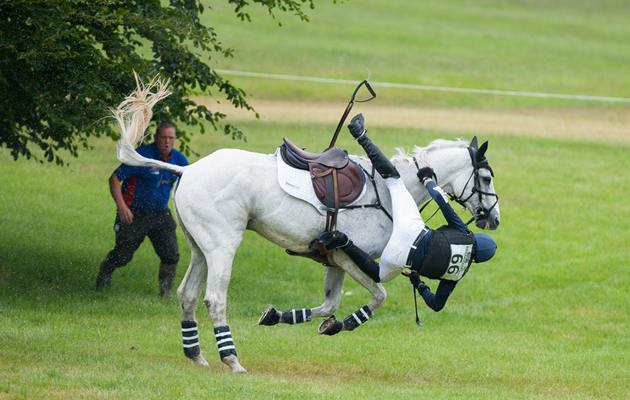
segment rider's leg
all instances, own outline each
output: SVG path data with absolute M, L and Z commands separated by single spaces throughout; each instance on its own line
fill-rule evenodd
M 358 143 L 362 146 L 378 173 L 384 178 L 401 178 L 397 170 L 381 150 L 369 139 L 365 133 L 359 138 L 357 139 Z
M 378 171 L 384 178 L 392 199 L 393 225 L 393 231 L 389 241 L 382 254 L 380 263 L 376 263 L 371 256 L 358 247 L 341 232 L 326 232 L 318 237 L 325 245 L 327 249 L 342 249 L 363 272 L 376 282 L 386 282 L 397 276 L 406 264 L 407 259 L 411 245 L 419 233 L 425 226 L 414 200 L 402 181 L 396 169 L 380 150 L 367 138 L 363 124 L 363 118 L 360 114 L 355 116 L 349 126 L 349 130 L 364 148 Z
M 401 179 L 392 178 L 385 179 L 392 200 L 393 226 L 392 234 L 382 254 L 380 264 L 374 261 L 371 256 L 358 247 L 341 232 L 333 232 L 328 234 L 333 237 L 328 241 L 333 245 L 328 245 L 325 234 L 319 236 L 329 248 L 338 248 L 344 251 L 362 271 L 376 282 L 386 282 L 398 276 L 406 263 L 411 245 L 425 225 L 421 217 L 414 199 L 407 190 Z
M 375 282 L 380 282 L 379 269 L 379 264 L 374 261 L 371 256 L 354 244 L 343 232 L 337 231 L 330 232 L 325 232 L 319 235 L 317 239 L 312 242 L 309 247 L 314 250 L 316 241 L 321 241 L 327 250 L 338 249 L 343 250 L 358 267 Z
M 387 282 L 397 277 L 406 264 L 411 245 L 425 225 L 421 217 L 414 199 L 407 190 L 401 179 L 392 178 L 384 179 L 392 198 L 393 229 L 392 234 L 382 254 L 380 263 L 375 262 L 370 255 L 354 244 L 344 233 L 337 231 L 323 233 L 317 239 L 322 241 L 327 249 L 342 249 L 363 272 L 376 282 Z
M 390 195 L 392 203 L 393 235 L 403 232 L 409 232 L 417 234 L 425 225 L 422 219 L 416 203 L 413 197 L 409 192 L 401 179 L 394 179 L 390 178 L 384 180 Z M 411 242 L 413 242 L 414 237 Z
M 384 178 L 401 178 L 398 172 L 391 162 L 384 154 L 367 136 L 367 131 L 364 127 L 364 119 L 361 113 L 354 117 L 348 127 L 351 134 L 363 148 L 377 171 Z
M 357 246 L 350 240 L 347 245 L 341 248 L 360 269 L 373 280 L 377 283 L 381 281 L 380 275 L 380 269 L 379 264 L 374 261 L 367 253 Z

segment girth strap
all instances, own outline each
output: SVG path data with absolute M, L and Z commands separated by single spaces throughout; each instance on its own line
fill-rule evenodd
M 368 177 L 374 189 L 376 197 L 376 201 L 372 204 L 363 204 L 343 207 L 347 209 L 368 208 L 374 208 L 382 210 L 385 215 L 393 222 L 393 219 L 389 212 L 384 208 L 381 202 L 380 195 L 376 184 L 375 177 L 375 168 L 376 167 L 372 166 L 372 174 L 368 173 L 362 166 L 360 166 L 365 175 Z
M 330 211 L 331 210 L 327 211 L 326 218 L 326 224 L 325 231 L 328 232 L 332 231 L 336 229 L 337 219 L 338 214 L 339 210 L 339 193 L 338 182 L 337 169 L 333 168 L 328 169 L 330 170 L 318 175 L 325 176 L 332 172 L 333 189 L 334 197 L 334 210 Z M 316 243 L 317 247 L 321 254 L 325 256 L 327 254 L 327 250 L 324 245 L 323 242 L 318 240 Z

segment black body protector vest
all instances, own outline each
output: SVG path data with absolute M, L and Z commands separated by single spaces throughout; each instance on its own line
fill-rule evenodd
M 464 234 L 458 230 L 447 226 L 443 226 L 434 231 L 427 245 L 427 253 L 423 262 L 418 272 L 421 275 L 431 279 L 442 279 L 452 281 L 459 281 L 465 274 L 468 270 L 472 262 L 472 252 L 475 239 L 473 234 Z

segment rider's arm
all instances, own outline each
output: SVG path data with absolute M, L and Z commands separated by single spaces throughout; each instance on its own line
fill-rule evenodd
M 425 186 L 431 196 L 437 203 L 449 226 L 459 230 L 465 234 L 470 233 L 467 227 L 449 204 L 448 199 L 444 191 L 431 179 L 425 179 Z
M 458 282 L 454 281 L 442 280 L 439 285 L 434 295 L 429 288 L 425 289 L 420 293 L 428 307 L 429 307 L 436 312 L 438 312 L 443 309 L 447 300 L 451 294 L 454 290 Z

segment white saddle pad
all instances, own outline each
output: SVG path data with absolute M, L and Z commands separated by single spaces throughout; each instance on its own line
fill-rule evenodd
M 279 147 L 273 155 L 277 158 L 278 174 L 278 182 L 283 190 L 288 194 L 294 197 L 302 200 L 310 204 L 318 210 L 322 215 L 326 215 L 327 210 L 334 211 L 324 205 L 318 198 L 315 193 L 311 180 L 310 172 L 306 170 L 302 170 L 294 168 L 286 164 L 279 153 L 280 149 Z M 350 204 L 353 205 L 360 201 L 366 192 L 366 185 L 365 183 L 363 189 L 357 200 Z M 342 207 L 339 212 L 346 211 Z

